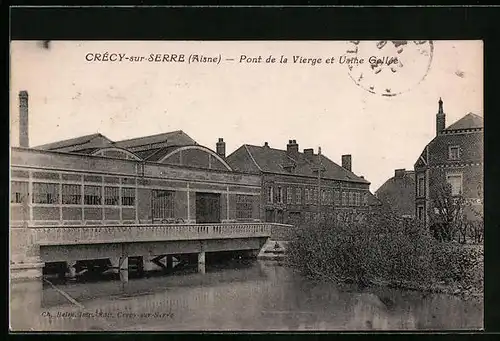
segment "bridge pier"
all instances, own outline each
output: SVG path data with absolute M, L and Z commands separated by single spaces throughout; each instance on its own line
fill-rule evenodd
M 119 270 L 120 272 L 124 271 L 128 271 L 128 257 L 124 256 L 126 257 L 120 257 L 119 260 Z
M 173 267 L 173 256 L 171 255 L 166 255 L 166 266 L 167 270 L 171 270 Z
M 142 257 L 143 263 L 143 269 L 146 273 L 147 272 L 154 270 L 154 265 L 153 261 L 154 257 L 148 256 L 146 255 Z
M 203 275 L 205 272 L 205 252 L 203 251 L 199 253 L 198 254 L 198 272 L 202 273 Z
M 129 275 L 128 270 L 120 270 L 119 274 L 120 278 L 120 281 L 123 283 L 127 283 L 128 281 Z
M 76 261 L 69 261 L 67 262 L 68 276 L 71 280 L 72 279 L 76 278 Z

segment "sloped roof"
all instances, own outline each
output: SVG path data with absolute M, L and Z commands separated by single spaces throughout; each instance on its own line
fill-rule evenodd
M 382 205 L 382 204 L 381 200 L 376 197 L 373 193 L 369 192 L 368 195 L 368 205 L 371 206 L 378 206 Z
M 453 130 L 472 129 L 477 128 L 483 128 L 483 117 L 480 116 L 473 113 L 469 113 L 445 129 L 446 130 L 448 131 Z
M 391 208 L 391 210 L 399 215 L 414 215 L 415 205 L 415 171 L 404 171 L 403 176 L 393 177 L 387 180 L 375 193 L 378 199 L 384 204 Z
M 148 155 L 146 159 L 148 161 L 150 161 L 155 162 L 160 160 L 171 152 L 181 147 L 182 146 L 167 146 L 169 147 L 165 147 L 154 149 L 154 153 Z
M 283 174 L 292 174 L 306 176 L 317 176 L 317 154 L 313 154 L 311 158 L 300 152 L 293 159 L 288 155 L 286 150 L 275 149 L 267 146 L 243 145 L 244 148 L 260 170 L 266 172 Z M 321 157 L 322 169 L 321 177 L 339 180 L 359 182 L 368 184 L 369 182 L 344 168 L 322 155 Z M 296 167 L 292 173 L 290 173 L 285 167 L 292 164 Z M 228 162 L 233 166 L 230 162 L 235 160 L 229 155 Z
M 178 146 L 193 145 L 197 144 L 196 141 L 189 136 L 181 130 L 170 132 L 148 136 L 141 137 L 118 141 L 115 142 L 115 146 L 127 149 L 128 148 L 134 148 L 166 142 L 168 146 Z
M 71 147 L 82 146 L 89 143 L 96 138 L 100 137 L 108 141 L 112 145 L 112 141 L 105 136 L 99 133 L 94 134 L 86 135 L 70 139 L 59 141 L 38 146 L 33 148 L 47 150 L 56 150 Z

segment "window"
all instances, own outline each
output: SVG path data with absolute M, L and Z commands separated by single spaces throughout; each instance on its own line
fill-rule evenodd
M 422 197 L 425 196 L 425 178 L 424 174 L 418 174 L 417 179 L 417 195 L 418 197 Z
M 110 205 L 115 206 L 119 205 L 119 187 L 105 187 L 104 190 L 104 197 L 105 205 Z
M 313 200 L 313 202 L 315 205 L 318 201 L 318 190 L 316 187 L 313 191 L 313 196 L 314 194 Z
M 302 202 L 302 198 L 301 193 L 302 195 L 302 189 L 300 188 L 296 188 L 296 204 L 299 204 L 299 206 Z
M 340 192 L 339 190 L 335 190 L 334 193 L 334 203 L 336 206 L 340 205 Z
M 15 181 L 11 181 L 11 203 L 23 203 L 27 199 L 28 191 L 28 182 Z
M 42 204 L 57 204 L 59 199 L 58 194 L 58 184 L 52 183 L 33 183 L 33 203 Z
M 451 186 L 451 193 L 453 196 L 460 195 L 462 192 L 462 175 L 460 174 L 448 174 L 447 177 L 447 181 Z
M 252 217 L 253 206 L 252 204 L 253 200 L 251 195 L 236 195 L 236 218 L 239 219 L 251 219 Z
M 361 193 L 357 192 L 355 194 L 355 206 L 360 206 L 360 194 Z
M 277 202 L 279 203 L 283 203 L 283 189 L 282 187 L 278 187 L 277 198 Z
M 342 206 L 347 206 L 348 204 L 348 195 L 347 197 L 348 193 L 344 191 L 342 193 Z
M 134 206 L 135 204 L 135 188 L 122 188 L 122 205 L 125 206 Z
M 310 198 L 310 191 L 307 187 L 305 190 L 305 204 L 310 204 L 311 199 Z
M 422 206 L 418 206 L 417 209 L 417 218 L 421 221 L 425 220 L 424 219 L 424 207 Z
M 81 187 L 80 185 L 70 184 L 63 184 L 62 187 L 62 204 L 74 204 L 76 205 L 81 204 Z
M 153 219 L 163 219 L 174 218 L 174 193 L 170 191 L 160 190 L 154 190 L 152 194 L 153 196 L 153 208 L 152 206 L 153 214 Z
M 323 205 L 327 204 L 327 194 L 326 190 L 322 190 L 321 193 L 321 204 Z
M 460 158 L 460 147 L 458 146 L 449 146 L 448 151 L 448 158 L 451 160 L 459 160 Z
M 364 206 L 368 205 L 368 193 L 364 193 L 363 198 L 363 205 L 366 205 Z
M 272 186 L 269 186 L 267 190 L 267 199 L 268 203 L 273 203 L 273 197 L 274 193 L 273 188 Z
M 355 193 L 353 192 L 349 192 L 349 206 L 353 206 L 354 204 L 354 197 Z
M 84 204 L 87 205 L 101 205 L 101 199 L 102 195 L 100 186 L 95 186 L 85 185 L 84 188 Z
M 293 202 L 293 189 L 290 187 L 288 187 L 287 190 L 287 202 L 288 204 L 292 204 Z

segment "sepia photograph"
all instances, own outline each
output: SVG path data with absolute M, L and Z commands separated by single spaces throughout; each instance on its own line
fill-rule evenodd
M 297 40 L 293 41 L 123 40 L 11 40 L 10 47 L 9 330 L 18 332 L 227 331 L 483 331 L 484 290 L 483 147 L 483 42 L 479 40 Z

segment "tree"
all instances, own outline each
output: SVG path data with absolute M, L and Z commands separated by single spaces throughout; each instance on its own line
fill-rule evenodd
M 445 242 L 456 240 L 464 245 L 467 241 L 467 237 L 472 236 L 476 243 L 482 241 L 482 213 L 475 209 L 471 200 L 467 199 L 460 193 L 457 195 L 453 195 L 451 185 L 445 182 L 433 186 L 433 193 L 432 204 L 428 211 L 431 231 L 433 235 L 437 240 Z M 475 219 L 470 219 L 467 214 L 471 212 L 475 215 Z M 478 199 L 481 203 L 483 199 Z

